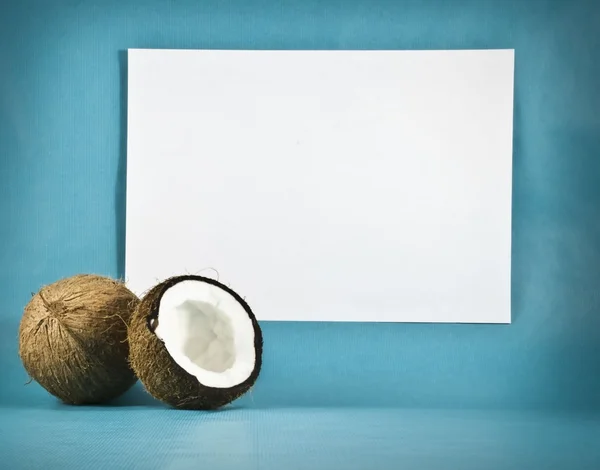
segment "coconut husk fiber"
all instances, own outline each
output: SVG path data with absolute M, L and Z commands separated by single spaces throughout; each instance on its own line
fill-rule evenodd
M 66 403 L 77 405 L 102 403 L 117 397 L 127 390 L 136 382 L 136 378 L 128 363 L 127 325 L 139 299 L 120 282 L 106 277 L 88 274 L 82 274 L 60 280 L 44 287 L 33 296 L 25 308 L 19 331 L 19 355 L 28 374 L 50 393 Z
M 129 328 L 130 362 L 136 374 L 148 392 L 155 398 L 176 408 L 182 409 L 213 410 L 228 404 L 245 394 L 255 383 L 259 375 L 262 363 L 263 338 L 257 320 L 245 301 L 235 292 L 214 280 L 194 275 L 184 275 L 168 279 L 149 290 L 142 299 L 135 311 Z M 185 280 L 198 280 L 215 284 L 232 294 L 245 308 L 254 326 L 256 359 L 254 370 L 247 380 L 230 388 L 215 388 L 206 386 L 200 383 L 197 378 L 180 367 L 169 354 L 164 344 L 154 333 L 151 324 L 157 318 L 161 299 L 164 293 L 174 285 Z

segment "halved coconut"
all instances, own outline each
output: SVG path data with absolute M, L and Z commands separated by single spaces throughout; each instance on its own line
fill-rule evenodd
M 262 333 L 254 315 L 247 303 L 231 289 L 215 280 L 201 276 L 185 275 L 169 279 L 156 286 L 145 295 L 134 313 L 129 330 L 130 360 L 133 369 L 149 393 L 158 399 L 178 408 L 195 409 L 214 409 L 229 403 L 244 394 L 255 382 L 260 372 L 262 361 Z

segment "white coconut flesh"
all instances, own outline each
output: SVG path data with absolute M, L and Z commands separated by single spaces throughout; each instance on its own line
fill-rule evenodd
M 163 295 L 160 302 L 155 333 L 163 342 L 169 354 L 180 367 L 193 376 L 203 385 L 216 388 L 230 388 L 243 382 L 250 377 L 255 367 L 256 357 L 254 328 L 251 320 L 243 305 L 231 294 L 218 286 L 199 280 L 186 280 L 178 283 L 168 289 Z

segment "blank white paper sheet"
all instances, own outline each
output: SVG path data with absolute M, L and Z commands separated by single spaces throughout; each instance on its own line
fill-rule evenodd
M 194 273 L 221 280 L 246 299 L 259 320 L 413 322 L 510 323 L 512 147 L 514 50 L 414 51 L 234 51 L 212 50 L 130 50 L 128 54 L 128 105 L 126 282 L 138 295 L 169 276 Z

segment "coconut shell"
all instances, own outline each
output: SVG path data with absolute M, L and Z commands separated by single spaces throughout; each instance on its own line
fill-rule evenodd
M 185 275 L 171 278 L 153 287 L 142 299 L 135 311 L 129 328 L 130 364 L 148 392 L 155 398 L 176 408 L 184 409 L 213 410 L 228 404 L 245 394 L 256 382 L 261 369 L 263 340 L 261 331 L 255 316 L 245 301 L 236 293 L 226 286 L 212 279 L 194 275 Z M 197 378 L 180 367 L 169 354 L 163 342 L 154 333 L 150 323 L 157 318 L 161 299 L 165 292 L 179 282 L 188 280 L 196 280 L 216 285 L 229 293 L 244 307 L 252 322 L 255 334 L 254 342 L 256 355 L 255 367 L 251 375 L 243 382 L 231 388 L 215 388 L 202 385 Z
M 31 298 L 24 311 L 19 330 L 19 355 L 28 374 L 51 394 L 68 404 L 97 404 L 113 399 L 125 392 L 136 382 L 136 378 L 128 363 L 127 325 L 139 300 L 122 282 L 100 276 L 83 274 L 64 279 L 44 287 Z

